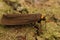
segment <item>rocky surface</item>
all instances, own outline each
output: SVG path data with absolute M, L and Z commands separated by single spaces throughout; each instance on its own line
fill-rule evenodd
M 35 14 L 35 13 L 39 13 L 42 14 L 43 16 L 45 16 L 46 20 L 42 20 L 41 23 L 37 23 L 33 25 L 30 25 L 30 24 L 29 25 L 23 25 L 23 26 L 3 26 L 3 25 L 0 25 L 0 40 L 60 40 L 60 0 L 0 0 L 0 20 L 2 17 L 2 15 L 7 13 L 12 14 L 12 13 L 15 14 L 15 13 L 19 13 L 19 14 L 27 14 L 27 11 L 29 14 L 32 14 L 33 13 Z M 8 2 L 11 2 L 12 3 L 12 5 L 7 4 Z M 7 3 L 6 2 L 7 1 Z M 34 26 L 34 25 L 36 25 Z M 15 7 L 15 8 L 14 7 Z M 13 8 L 14 8 L 14 9 Z M 36 26 L 36 27 L 35 26 Z

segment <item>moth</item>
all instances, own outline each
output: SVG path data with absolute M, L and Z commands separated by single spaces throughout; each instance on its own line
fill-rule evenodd
M 1 23 L 0 24 L 3 25 L 21 25 L 28 24 L 36 22 L 41 21 L 41 16 L 43 15 L 39 14 L 4 14 L 1 20 Z

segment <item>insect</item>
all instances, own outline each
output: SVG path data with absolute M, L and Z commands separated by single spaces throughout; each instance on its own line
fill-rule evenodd
M 3 25 L 21 25 L 28 24 L 41 21 L 41 16 L 43 15 L 39 14 L 4 14 L 1 20 L 1 23 L 0 24 Z

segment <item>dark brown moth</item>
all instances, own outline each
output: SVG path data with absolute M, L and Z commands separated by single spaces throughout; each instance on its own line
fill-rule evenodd
M 1 20 L 1 23 L 0 24 L 3 25 L 21 25 L 28 24 L 36 22 L 40 20 L 42 15 L 40 14 L 4 14 Z

